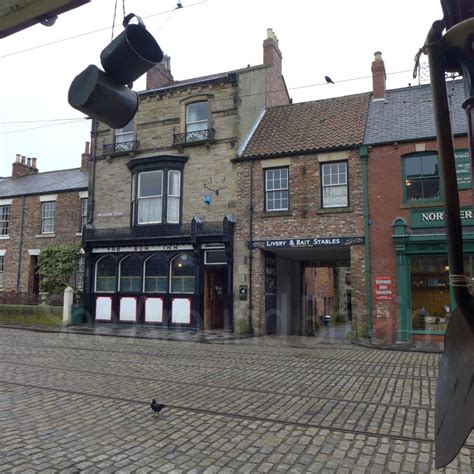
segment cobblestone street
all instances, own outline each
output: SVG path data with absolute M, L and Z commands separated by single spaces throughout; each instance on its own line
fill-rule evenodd
M 29 470 L 124 472 L 336 472 L 341 473 L 434 472 L 434 398 L 439 355 L 430 353 L 385 351 L 355 346 L 341 340 L 334 344 L 308 339 L 299 348 L 296 339 L 276 338 L 248 339 L 207 343 L 42 333 L 0 327 L 0 470 L 22 472 Z M 470 438 L 467 445 L 446 472 L 474 472 L 474 439 Z M 169 406 L 158 416 L 153 416 L 149 406 L 152 397 Z

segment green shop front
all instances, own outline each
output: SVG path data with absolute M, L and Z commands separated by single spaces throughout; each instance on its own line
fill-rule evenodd
M 444 221 L 444 210 L 441 208 L 411 209 L 409 224 L 402 218 L 394 219 L 392 240 L 395 244 L 399 311 L 398 338 L 399 342 L 409 342 L 416 336 L 441 336 L 445 333 L 450 316 L 455 308 L 453 295 L 449 285 L 449 269 Z M 463 233 L 464 270 L 469 277 L 474 276 L 474 215 L 472 207 L 461 207 L 461 217 Z

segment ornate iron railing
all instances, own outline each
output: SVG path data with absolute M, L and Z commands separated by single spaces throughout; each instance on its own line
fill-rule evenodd
M 184 145 L 202 142 L 209 142 L 214 140 L 215 134 L 215 130 L 212 128 L 208 129 L 177 134 L 173 134 L 173 145 L 179 145 L 183 146 Z
M 128 152 L 133 151 L 138 149 L 139 145 L 139 140 L 132 140 L 130 141 L 120 142 L 109 144 L 103 144 L 103 154 L 111 153 L 115 153 Z

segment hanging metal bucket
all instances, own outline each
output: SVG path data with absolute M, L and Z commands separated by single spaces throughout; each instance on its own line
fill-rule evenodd
M 139 102 L 137 93 L 123 85 L 119 85 L 109 79 L 106 74 L 94 65 L 90 65 L 76 77 L 71 84 L 68 94 L 68 102 L 74 108 L 106 124 L 115 129 L 122 128 L 131 121 L 137 110 Z
M 163 57 L 163 52 L 154 38 L 147 30 L 141 18 L 133 14 L 130 14 L 125 17 L 123 24 L 126 29 L 110 43 L 101 53 L 100 57 L 102 66 L 109 77 L 120 84 L 128 84 L 132 83 L 152 67 L 162 61 Z M 137 18 L 139 24 L 128 24 L 133 17 Z

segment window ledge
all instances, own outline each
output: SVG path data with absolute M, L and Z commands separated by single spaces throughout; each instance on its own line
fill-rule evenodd
M 54 238 L 55 236 L 55 234 L 53 233 L 51 234 L 41 234 L 35 235 L 35 238 Z
M 275 217 L 292 216 L 292 210 L 283 210 L 281 211 L 263 211 L 260 213 L 260 217 L 264 218 L 271 217 Z
M 10 239 L 10 236 L 8 235 L 3 235 L 5 236 L 0 236 L 0 240 L 6 240 Z
M 433 207 L 439 207 L 443 205 L 444 201 L 440 199 L 439 200 L 435 200 L 423 201 L 422 200 L 403 203 L 400 205 L 400 209 L 420 208 Z
M 347 207 L 341 207 L 323 208 L 319 208 L 316 212 L 317 214 L 321 214 L 342 213 L 349 213 L 354 212 L 354 210 L 351 205 Z

